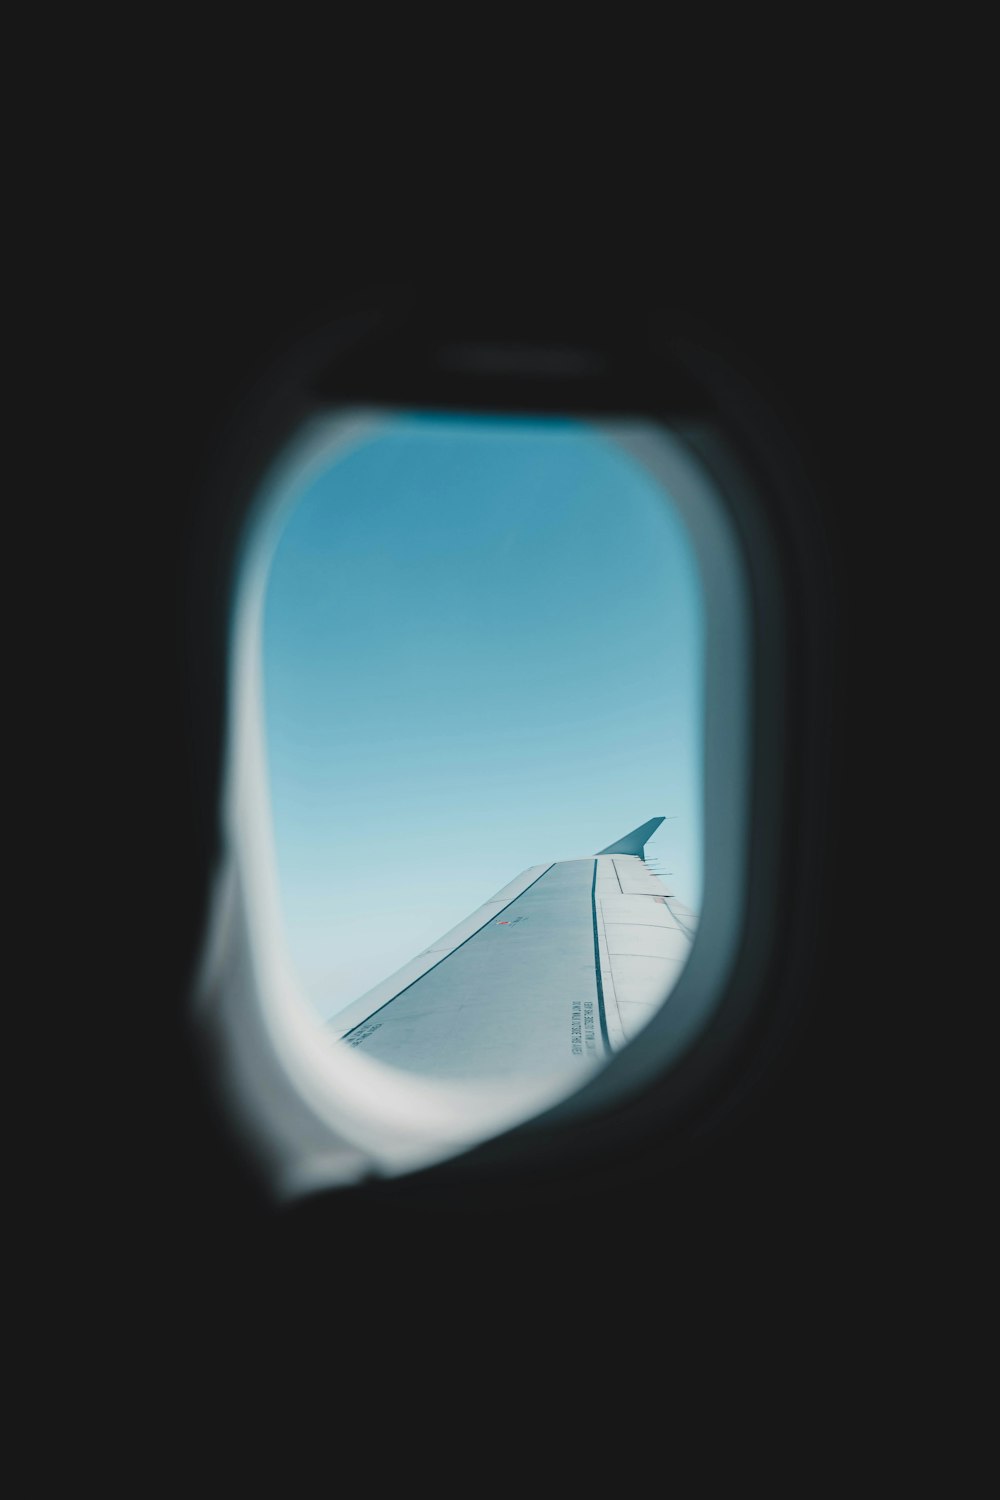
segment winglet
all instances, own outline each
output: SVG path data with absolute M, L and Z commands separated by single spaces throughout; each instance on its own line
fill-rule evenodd
M 641 825 L 608 847 L 597 852 L 601 854 L 611 854 L 634 855 L 643 858 L 645 844 L 664 820 L 664 817 L 656 817 Z

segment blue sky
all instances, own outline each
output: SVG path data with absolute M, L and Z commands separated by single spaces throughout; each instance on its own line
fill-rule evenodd
M 701 885 L 702 600 L 694 555 L 681 520 L 660 485 L 610 440 L 584 422 L 540 418 L 398 415 L 302 487 L 276 546 L 267 585 L 263 628 L 265 736 L 279 882 L 288 943 L 302 982 L 322 1015 L 333 1015 L 432 942 L 530 864 L 588 856 L 654 815 L 669 816 L 646 850 L 650 861 L 673 873 L 666 883 L 698 910 Z

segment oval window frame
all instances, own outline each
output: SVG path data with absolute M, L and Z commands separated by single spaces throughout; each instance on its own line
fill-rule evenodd
M 697 940 L 670 1000 L 635 1041 L 571 1096 L 556 1099 L 529 1084 L 521 1093 L 401 1075 L 365 1058 L 324 1045 L 322 1025 L 297 993 L 278 939 L 274 863 L 268 828 L 260 689 L 260 625 L 268 564 L 290 492 L 311 465 L 327 465 L 336 452 L 371 435 L 385 409 L 359 408 L 339 412 L 334 430 L 329 412 L 306 423 L 272 463 L 248 513 L 236 573 L 229 656 L 230 704 L 223 784 L 223 855 L 216 881 L 204 960 L 196 987 L 196 1015 L 212 1036 L 216 1068 L 233 1118 L 279 1198 L 430 1168 L 476 1152 L 517 1156 L 538 1132 L 558 1135 L 607 1114 L 671 1073 L 715 1019 L 740 945 L 745 915 L 754 640 L 749 578 L 732 511 L 706 456 L 722 452 L 710 429 L 685 431 L 643 418 L 607 417 L 592 424 L 647 469 L 672 496 L 685 522 L 699 563 L 706 617 L 705 714 L 704 900 Z

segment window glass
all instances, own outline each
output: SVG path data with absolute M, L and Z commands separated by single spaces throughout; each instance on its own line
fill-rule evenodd
M 588 859 L 651 817 L 665 818 L 645 848 L 646 865 L 694 925 L 701 906 L 704 618 L 695 555 L 683 521 L 663 486 L 610 436 L 582 420 L 389 413 L 368 424 L 358 439 L 288 477 L 266 581 L 261 638 L 263 738 L 280 915 L 288 956 L 303 994 L 332 1030 L 365 993 L 422 953 L 530 867 Z M 524 948 L 518 992 L 529 1000 L 535 971 Z M 433 1073 L 425 1051 L 392 1061 Z M 508 950 L 496 954 L 496 964 L 517 963 Z

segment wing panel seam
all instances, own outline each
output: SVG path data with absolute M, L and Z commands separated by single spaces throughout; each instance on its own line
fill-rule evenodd
M 596 899 L 596 881 L 599 861 L 595 857 L 591 896 L 594 939 L 595 970 L 600 1028 L 606 1056 L 611 1057 L 613 1053 L 608 1032 L 605 1008 L 597 918 Z

